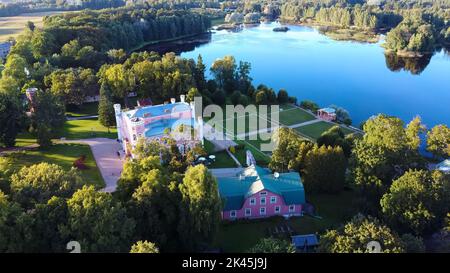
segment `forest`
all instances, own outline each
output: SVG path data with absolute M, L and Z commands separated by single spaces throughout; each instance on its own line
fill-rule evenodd
M 28 1 L 8 3 L 4 4 L 0 2 L 0 17 L 4 17 L 15 16 L 25 13 L 53 11 L 79 10 L 84 9 L 95 9 L 112 8 L 119 7 L 125 5 L 125 1 L 121 0 L 81 0 L 77 2 L 73 1 L 69 2 L 64 0 L 52 0 L 48 1 L 44 0 L 39 0 L 35 1 Z

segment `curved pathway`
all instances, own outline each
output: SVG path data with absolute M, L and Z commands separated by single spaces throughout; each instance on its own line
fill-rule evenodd
M 58 140 L 54 143 L 79 143 L 89 145 L 93 154 L 94 158 L 102 176 L 105 182 L 106 186 L 102 191 L 107 192 L 112 192 L 116 190 L 117 182 L 120 177 L 123 167 L 124 162 L 123 157 L 122 147 L 115 139 L 101 138 L 91 138 L 89 139 L 67 140 Z M 121 154 L 121 158 L 116 154 L 119 150 Z

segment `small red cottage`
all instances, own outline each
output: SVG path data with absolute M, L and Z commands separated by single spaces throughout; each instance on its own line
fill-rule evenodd
M 336 118 L 336 112 L 334 108 L 323 108 L 318 110 L 317 111 L 317 117 L 324 120 L 329 121 L 334 121 Z

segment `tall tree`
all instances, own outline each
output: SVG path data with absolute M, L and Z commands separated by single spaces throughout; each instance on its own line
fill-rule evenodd
M 388 192 L 381 198 L 381 205 L 383 214 L 391 225 L 399 230 L 406 232 L 411 232 L 417 235 L 421 235 L 425 232 L 435 231 L 441 225 L 446 213 L 450 210 L 450 180 L 443 173 L 436 171 L 433 172 L 412 170 L 407 172 L 393 182 Z
M 203 59 L 201 55 L 198 55 L 197 61 L 195 66 L 194 75 L 195 80 L 196 84 L 198 90 L 202 90 L 203 91 L 206 87 L 206 82 L 205 73 L 206 67 L 204 63 L 203 64 Z
M 67 200 L 68 212 L 68 222 L 62 229 L 62 234 L 67 238 L 80 242 L 82 252 L 119 252 L 128 251 L 131 240 L 132 232 L 135 225 L 134 220 L 127 216 L 125 208 L 108 193 L 95 191 L 94 186 L 83 186 L 83 188 L 74 193 L 72 197 Z
M 112 100 L 111 94 L 108 87 L 104 84 L 102 84 L 100 91 L 100 99 L 98 107 L 99 122 L 109 130 L 110 127 L 115 125 L 116 122 L 115 117 L 115 113 L 114 106 Z
M 328 192 L 333 193 L 341 191 L 344 187 L 345 181 L 345 174 L 347 167 L 347 161 L 343 152 L 342 148 L 338 147 L 324 146 L 318 147 L 316 144 L 306 155 L 304 169 L 300 170 L 303 174 L 305 189 L 309 192 Z
M 236 76 L 236 71 L 237 67 L 236 62 L 233 56 L 226 56 L 221 59 L 217 59 L 212 65 L 210 69 L 219 87 L 225 91 L 230 93 L 235 90 Z
M 364 198 L 364 208 L 376 212 L 379 208 L 379 200 L 389 187 L 394 177 L 401 175 L 411 168 L 417 168 L 422 167 L 420 159 L 414 140 L 418 138 L 417 134 L 420 130 L 405 129 L 401 120 L 397 118 L 383 115 L 379 115 L 366 121 L 363 128 L 365 133 L 363 137 L 355 141 L 355 146 L 352 151 L 350 168 L 352 179 Z
M 434 154 L 436 157 L 440 157 L 444 158 L 450 156 L 450 128 L 445 125 L 436 125 L 432 130 L 427 133 L 427 150 Z
M 22 126 L 24 114 L 22 108 L 8 95 L 0 92 L 0 145 L 3 145 L 7 147 L 11 147 L 15 145 L 16 137 Z
M 62 127 L 65 121 L 65 109 L 64 105 L 58 96 L 54 95 L 49 92 L 38 91 L 35 95 L 35 102 L 36 106 L 33 118 L 34 127 L 36 131 L 38 144 L 44 148 L 48 147 L 52 144 L 51 139 L 54 135 L 58 129 Z
M 190 167 L 186 172 L 182 183 L 178 186 L 181 194 L 180 213 L 180 220 L 178 230 L 181 242 L 186 250 L 196 250 L 209 243 L 214 239 L 221 217 L 221 210 L 222 202 L 218 193 L 218 186 L 216 180 L 205 166 L 201 164 L 194 167 Z
M 318 252 L 337 253 L 366 253 L 372 251 L 368 246 L 368 243 L 372 241 L 377 241 L 381 247 L 380 251 L 384 253 L 400 253 L 405 251 L 403 243 L 397 234 L 388 227 L 379 222 L 376 218 L 368 217 L 361 215 L 357 215 L 350 221 L 338 229 L 328 231 L 321 236 Z
M 82 185 L 82 180 L 78 172 L 74 169 L 66 171 L 60 166 L 43 162 L 38 164 L 32 165 L 28 167 L 24 167 L 11 176 L 11 196 L 24 207 L 29 209 L 38 203 L 46 203 L 51 197 L 56 196 L 68 198 Z
M 136 83 L 135 80 L 135 76 L 131 70 L 127 70 L 122 64 L 115 64 L 108 67 L 105 71 L 103 75 L 103 79 L 101 79 L 101 84 L 107 84 L 111 89 L 113 95 L 124 100 L 125 105 L 128 106 L 128 96 L 131 91 L 133 91 Z

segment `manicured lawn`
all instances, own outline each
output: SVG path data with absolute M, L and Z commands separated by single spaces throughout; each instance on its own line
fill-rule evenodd
M 286 110 L 291 109 L 296 107 L 292 104 L 288 103 L 284 104 L 279 105 L 281 112 L 282 110 Z
M 334 126 L 334 124 L 323 121 L 303 126 L 294 129 L 297 131 L 316 140 L 316 139 L 320 137 L 322 133 Z
M 226 151 L 215 152 L 213 151 L 214 147 L 214 145 L 209 141 L 205 139 L 204 144 L 205 142 L 204 147 L 208 155 L 215 155 L 216 157 L 215 162 L 208 166 L 208 168 L 231 168 L 236 167 L 236 164 L 234 160 L 230 157 Z
M 309 113 L 303 110 L 298 108 L 293 108 L 295 109 L 284 110 L 286 111 L 281 111 L 279 115 L 280 123 L 284 125 L 288 126 L 301 123 L 315 119 L 315 117 Z
M 90 119 L 76 120 L 66 121 L 63 127 L 57 134 L 57 138 L 64 137 L 67 139 L 81 139 L 97 137 L 109 138 L 113 139 L 117 138 L 117 132 L 116 128 L 110 128 L 108 134 L 108 128 L 107 128 L 100 124 L 96 118 Z M 23 132 L 17 135 L 16 142 L 16 147 L 22 147 L 31 145 L 36 143 L 36 137 L 28 132 Z
M 68 170 L 72 167 L 74 161 L 84 155 L 87 157 L 85 162 L 88 167 L 88 170 L 80 170 L 80 173 L 84 179 L 85 183 L 94 185 L 101 189 L 105 184 L 101 175 L 98 169 L 90 148 L 88 145 L 78 144 L 56 144 L 45 150 L 38 149 L 13 153 L 7 156 L 12 158 L 14 167 L 18 170 L 22 167 L 45 162 L 51 163 L 59 165 Z
M 308 216 L 290 218 L 289 220 L 279 217 L 275 217 L 266 219 L 231 222 L 223 222 L 219 229 L 219 232 L 215 242 L 215 247 L 220 248 L 226 252 L 244 252 L 257 243 L 260 239 L 271 235 L 270 230 L 272 230 L 277 226 L 287 224 L 294 230 L 293 234 L 321 233 L 328 229 L 337 227 L 352 217 L 355 212 L 354 208 L 355 192 L 346 191 L 336 195 L 312 194 L 307 197 L 308 201 L 314 205 L 318 214 L 321 218 L 315 218 Z M 289 234 L 284 234 L 281 238 L 289 239 Z
M 64 137 L 68 139 L 81 139 L 98 137 L 109 138 L 113 139 L 117 138 L 117 130 L 114 128 L 110 128 L 108 133 L 108 129 L 99 123 L 98 119 L 94 118 L 95 119 L 90 119 L 76 120 L 66 121 L 63 128 L 59 134 L 60 137 Z
M 208 168 L 232 168 L 237 167 L 235 162 L 225 151 L 214 153 L 215 157 L 216 156 L 215 162 L 208 166 Z
M 318 138 L 326 131 L 336 125 L 337 124 L 329 123 L 324 121 L 320 121 L 320 122 L 315 123 L 299 127 L 294 129 L 300 133 L 310 137 L 316 140 Z M 342 129 L 345 134 L 355 133 L 351 130 L 342 126 L 341 127 Z

